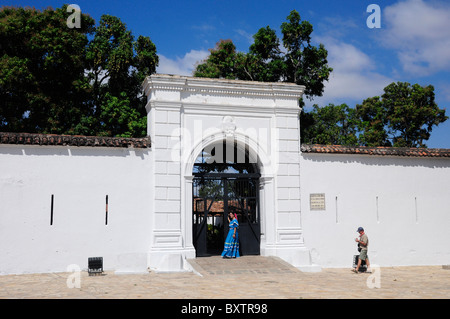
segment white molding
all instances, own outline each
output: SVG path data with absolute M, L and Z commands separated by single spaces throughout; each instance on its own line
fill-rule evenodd
M 191 94 L 213 95 L 220 96 L 236 96 L 255 97 L 271 99 L 290 100 L 298 101 L 298 99 L 302 97 L 305 87 L 291 83 L 275 83 L 248 81 L 200 78 L 179 76 L 173 75 L 155 74 L 146 78 L 142 84 L 144 91 L 147 96 L 151 96 L 151 91 L 155 90 L 177 92 L 185 92 Z

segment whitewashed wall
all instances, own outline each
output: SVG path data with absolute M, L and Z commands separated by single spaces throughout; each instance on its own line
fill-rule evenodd
M 52 272 L 66 271 L 68 266 L 74 264 L 79 266 L 81 270 L 87 269 L 88 257 L 103 257 L 105 269 L 128 272 L 146 272 L 151 223 L 150 214 L 150 177 L 152 170 L 149 159 L 151 155 L 149 149 L 48 146 L 0 145 L 0 274 Z M 51 198 L 54 194 L 53 225 L 50 225 Z M 109 207 L 108 221 L 105 225 L 106 205 L 106 195 L 108 195 Z
M 439 265 L 450 264 L 450 159 L 440 158 L 323 154 L 303 153 L 301 160 L 302 220 L 306 245 L 311 251 L 313 263 L 326 267 L 351 267 L 353 255 L 357 254 L 355 239 L 358 235 L 355 230 L 360 226 L 364 227 L 369 238 L 369 262 L 382 266 L 403 265 Z M 310 194 L 325 194 L 326 210 L 310 210 Z
M 239 147 L 247 146 L 261 173 L 261 255 L 280 257 L 301 269 L 312 271 L 325 267 L 351 267 L 353 255 L 357 253 L 355 240 L 357 228 L 363 225 L 370 239 L 369 256 L 372 263 L 382 266 L 399 265 L 431 265 L 450 264 L 450 159 L 439 158 L 301 153 L 299 141 L 298 98 L 302 95 L 304 87 L 288 84 L 203 79 L 160 75 L 155 75 L 146 79 L 143 86 L 148 97 L 148 125 L 153 147 L 146 148 L 27 145 L 0 144 L 0 274 L 36 272 L 64 272 L 71 264 L 86 270 L 88 257 L 104 257 L 104 269 L 119 272 L 182 271 L 186 269 L 185 259 L 195 257 L 192 235 L 192 169 L 196 158 L 203 148 L 226 139 L 234 139 Z M 325 209 L 310 210 L 310 194 L 325 194 Z M 52 226 L 50 222 L 52 194 L 54 198 Z M 107 194 L 109 203 L 107 226 L 105 222 Z

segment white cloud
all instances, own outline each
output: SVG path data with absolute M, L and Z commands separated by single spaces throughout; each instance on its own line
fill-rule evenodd
M 382 74 L 376 72 L 377 66 L 372 58 L 353 45 L 327 37 L 329 38 L 321 38 L 319 42 L 323 43 L 328 51 L 328 63 L 333 69 L 328 82 L 325 82 L 325 88 L 323 97 L 315 98 L 313 102 L 322 106 L 331 103 L 348 103 L 351 107 L 353 102 L 360 103 L 365 99 L 374 96 L 382 94 L 384 88 L 394 80 Z
M 209 54 L 209 51 L 203 50 L 191 50 L 182 57 L 177 57 L 176 59 L 172 59 L 168 58 L 163 55 L 159 54 L 159 65 L 157 68 L 157 73 L 164 74 L 183 75 L 187 76 L 191 76 L 195 67 L 196 63 L 200 62 L 206 58 Z
M 248 32 L 242 29 L 236 29 L 235 31 L 240 37 L 244 38 L 246 42 L 250 45 L 251 44 L 254 42 L 253 34 L 251 34 Z
M 405 0 L 387 7 L 383 10 L 382 17 L 385 21 L 386 29 L 381 40 L 387 47 L 397 50 L 398 57 L 402 65 L 403 70 L 411 74 L 423 76 L 444 70 L 446 71 L 450 70 L 450 5 L 436 2 L 428 3 L 422 0 Z

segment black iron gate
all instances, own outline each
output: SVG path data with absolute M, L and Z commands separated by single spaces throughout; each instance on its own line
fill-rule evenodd
M 229 212 L 236 214 L 239 224 L 240 253 L 243 255 L 258 255 L 260 252 L 260 219 L 259 196 L 259 174 L 212 173 L 194 177 L 193 184 L 193 240 L 197 256 L 206 256 L 214 254 L 219 254 L 222 252 L 224 241 L 228 232 L 228 221 L 227 217 Z

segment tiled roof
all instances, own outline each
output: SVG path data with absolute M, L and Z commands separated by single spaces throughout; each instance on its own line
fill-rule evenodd
M 350 146 L 334 145 L 314 145 L 302 144 L 301 149 L 302 153 L 311 153 L 334 154 L 346 154 L 369 155 L 380 155 L 397 156 L 420 157 L 450 157 L 450 149 L 424 148 L 414 148 L 392 147 L 368 147 L 358 146 L 354 147 Z
M 43 134 L 21 133 L 16 133 L 0 132 L 0 144 L 37 145 L 66 146 L 102 147 L 131 148 L 149 148 L 151 144 L 149 137 L 141 138 L 104 137 L 95 136 L 63 135 Z
M 194 206 L 193 208 L 194 212 L 203 213 L 205 212 L 205 203 L 208 210 L 210 214 L 218 213 L 217 214 L 224 212 L 224 200 L 216 200 L 206 199 L 199 197 L 194 197 Z M 244 208 L 247 210 L 251 210 L 249 202 L 245 201 L 244 203 L 237 200 L 228 199 L 228 206 L 238 208 L 241 210 Z

